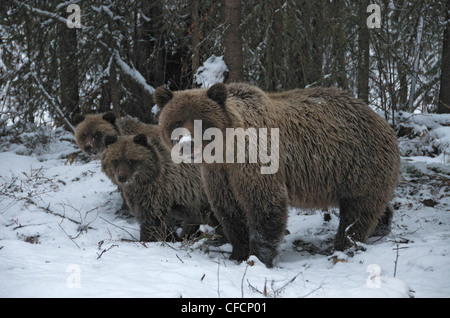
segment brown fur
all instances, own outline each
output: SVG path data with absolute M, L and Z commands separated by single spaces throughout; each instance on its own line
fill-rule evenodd
M 261 164 L 202 164 L 202 172 L 208 197 L 215 213 L 233 247 L 231 259 L 246 260 L 251 252 L 269 267 L 273 265 L 277 247 L 282 239 L 286 226 L 288 205 L 299 207 L 317 207 L 340 206 L 340 222 L 335 241 L 335 249 L 343 250 L 357 241 L 364 242 L 380 222 L 390 222 L 391 215 L 383 216 L 392 212 L 388 203 L 399 178 L 400 158 L 395 134 L 387 123 L 362 102 L 346 93 L 333 88 L 314 88 L 269 95 L 255 87 L 244 84 L 218 84 L 207 90 L 203 89 L 169 93 L 165 88 L 158 88 L 155 93 L 155 99 L 162 111 L 159 117 L 163 142 L 171 149 L 170 135 L 175 126 L 192 127 L 193 120 L 203 120 L 203 128 L 216 127 L 222 130 L 225 137 L 225 128 L 279 128 L 280 136 L 279 154 L 280 158 L 278 173 L 262 175 L 260 171 Z
M 147 139 L 143 134 L 135 137 L 127 136 L 119 137 L 118 142 L 116 137 L 108 137 L 106 141 L 107 147 L 103 153 L 102 164 L 102 170 L 115 184 L 120 184 L 125 198 L 129 207 L 141 226 L 141 241 L 169 240 L 174 239 L 172 232 L 175 221 L 180 220 L 184 222 L 182 237 L 196 232 L 199 224 L 209 224 L 214 226 L 218 224 L 212 213 L 202 184 L 200 171 L 198 166 L 185 164 L 178 165 L 173 163 L 169 154 L 157 139 Z
M 110 112 L 101 114 L 77 115 L 74 120 L 75 125 L 77 126 L 75 135 L 76 137 L 77 143 L 82 151 L 90 155 L 97 155 L 102 153 L 105 147 L 104 145 L 104 141 L 107 136 L 132 135 L 143 134 L 153 138 L 159 137 L 159 127 L 156 125 L 151 125 L 145 124 L 131 117 L 124 117 L 117 120 L 112 112 Z
M 77 114 L 74 119 L 74 124 L 77 126 L 75 135 L 78 146 L 83 152 L 90 155 L 98 156 L 105 150 L 105 139 L 109 136 L 116 137 L 120 135 L 130 135 L 145 134 L 149 137 L 154 138 L 159 138 L 159 127 L 155 125 L 144 124 L 136 119 L 128 117 L 117 119 L 115 115 L 111 112 L 99 114 L 91 114 L 84 116 L 80 114 Z M 125 200 L 123 200 L 123 204 L 117 214 L 125 217 L 129 217 L 129 211 Z M 120 184 L 116 183 L 116 184 L 121 192 L 121 188 Z
M 104 150 L 104 138 L 107 136 L 117 136 L 119 133 L 118 127 L 113 125 L 107 121 L 102 118 L 103 114 L 90 114 L 85 116 L 79 115 L 75 118 L 76 130 L 75 135 L 77 143 L 80 149 L 85 153 L 89 155 L 96 155 L 100 153 Z

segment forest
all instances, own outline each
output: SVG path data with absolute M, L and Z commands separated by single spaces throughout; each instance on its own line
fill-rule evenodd
M 269 92 L 316 86 L 335 86 L 349 91 L 383 114 L 395 126 L 395 115 L 401 111 L 425 113 L 450 113 L 450 28 L 449 19 L 450 1 L 442 0 L 399 1 L 297 0 L 230 0 L 222 1 L 178 0 L 126 1 L 110 0 L 103 1 L 7 0 L 0 3 L 0 121 L 18 126 L 31 124 L 70 128 L 73 116 L 78 113 L 102 112 L 111 110 L 117 114 L 128 114 L 148 123 L 154 123 L 152 94 L 155 87 L 164 85 L 173 90 L 181 90 L 200 86 L 194 78 L 197 71 L 210 56 L 223 56 L 228 69 L 225 82 L 247 81 Z

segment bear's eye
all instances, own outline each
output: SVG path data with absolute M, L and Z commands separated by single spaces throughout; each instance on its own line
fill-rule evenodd
M 173 132 L 174 130 L 179 128 L 182 127 L 183 123 L 182 121 L 178 121 L 176 122 L 170 126 L 170 131 Z
M 93 136 L 94 139 L 98 140 L 102 138 L 102 133 L 100 131 L 96 131 Z
M 137 161 L 135 160 L 129 159 L 128 162 L 129 166 L 135 166 L 137 163 Z
M 119 166 L 119 161 L 117 160 L 113 160 L 115 161 L 112 161 L 113 166 L 116 168 Z

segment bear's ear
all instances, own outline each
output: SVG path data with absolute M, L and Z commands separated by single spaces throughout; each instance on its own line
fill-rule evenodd
M 109 112 L 105 113 L 102 117 L 102 119 L 112 124 L 113 125 L 115 125 L 116 117 L 112 112 Z
M 142 134 L 138 134 L 140 135 L 135 136 L 133 140 L 134 142 L 135 143 L 142 146 L 147 147 L 148 145 L 147 139 L 146 135 Z
M 208 90 L 207 95 L 208 97 L 217 103 L 222 107 L 225 107 L 225 103 L 227 98 L 227 89 L 225 85 L 220 83 L 214 85 Z
M 106 147 L 111 146 L 109 145 L 113 144 L 117 142 L 117 136 L 106 136 L 104 140 L 105 146 Z
M 173 97 L 173 93 L 168 89 L 162 86 L 156 89 L 153 96 L 154 98 L 154 100 L 160 109 L 162 109 Z
M 77 113 L 73 118 L 73 123 L 76 127 L 77 126 L 83 121 L 84 121 L 85 117 L 79 113 Z

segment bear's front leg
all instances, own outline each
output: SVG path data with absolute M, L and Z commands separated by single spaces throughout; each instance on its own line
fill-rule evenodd
M 133 216 L 128 205 L 124 196 L 123 191 L 119 186 L 118 189 L 120 193 L 123 200 L 123 202 L 121 208 L 117 211 L 115 213 L 118 217 L 126 219 L 127 218 L 132 218 Z
M 249 255 L 249 240 L 247 222 L 245 213 L 239 205 L 230 186 L 227 175 L 224 169 L 216 166 L 217 169 L 206 167 L 202 167 L 202 174 L 205 185 L 205 191 L 214 213 L 227 239 L 231 243 L 233 250 L 230 259 L 240 261 L 244 261 L 248 259 Z
M 273 262 L 277 254 L 277 249 L 285 233 L 288 212 L 286 187 L 277 180 L 276 176 L 272 175 L 264 175 L 251 173 L 248 175 L 245 173 L 247 169 L 243 168 L 240 174 L 241 178 L 233 180 L 232 187 L 237 199 L 239 203 L 245 210 L 250 233 L 249 237 L 250 243 L 250 254 L 254 255 L 269 268 L 273 267 Z
M 160 241 L 177 242 L 176 238 L 173 227 L 171 227 L 172 223 L 161 215 L 162 216 L 154 216 L 146 215 L 146 218 L 142 220 L 139 220 L 140 226 L 140 241 L 145 242 L 156 242 Z
M 155 227 L 149 222 L 141 222 L 140 225 L 140 241 L 143 242 L 155 242 L 159 240 L 159 236 L 156 236 L 155 233 Z

